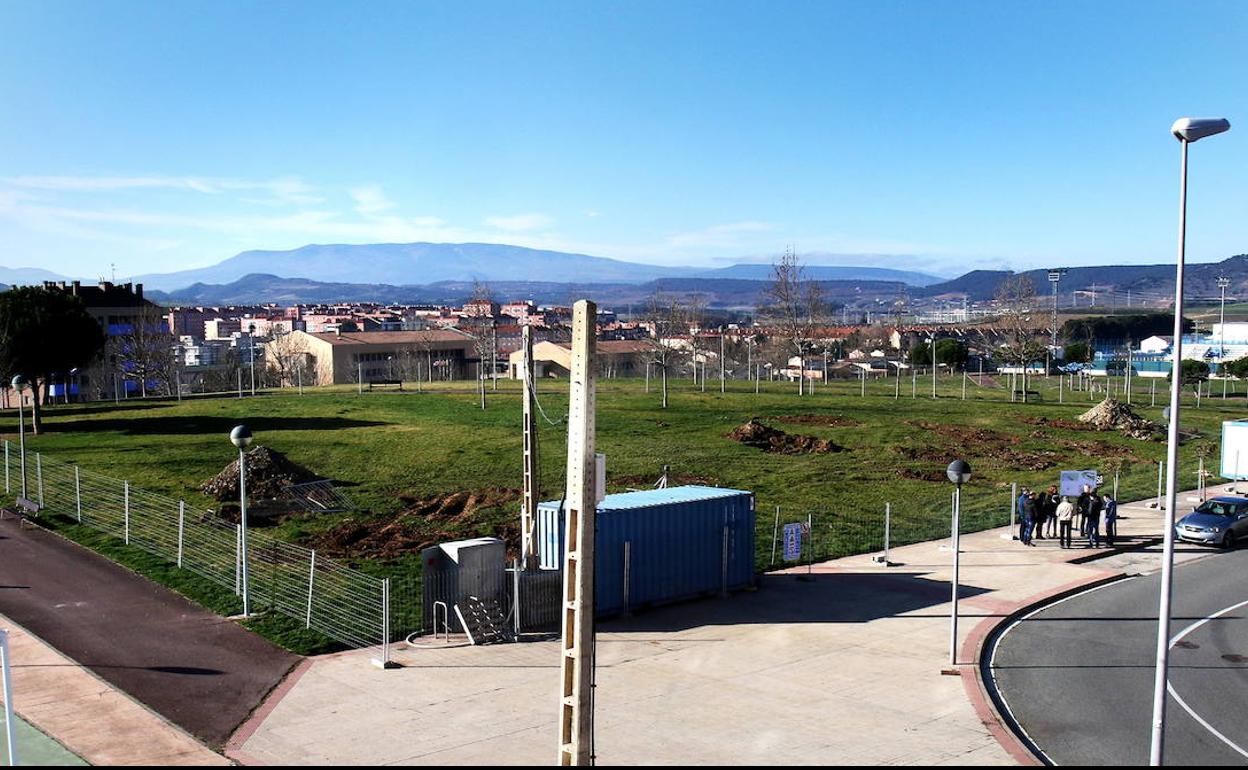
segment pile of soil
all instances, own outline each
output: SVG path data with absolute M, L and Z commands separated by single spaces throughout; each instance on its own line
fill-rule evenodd
M 1059 418 L 1053 418 L 1042 416 L 1037 416 L 1033 417 L 1021 417 L 1023 423 L 1039 426 L 1069 430 L 1080 430 L 1085 431 L 1094 429 L 1086 423 Z
M 938 482 L 947 481 L 945 469 L 952 458 L 972 447 L 977 455 L 984 457 L 991 465 L 1036 471 L 1049 469 L 1058 465 L 1061 459 L 1056 451 L 1048 450 L 1029 451 L 1021 448 L 1022 436 L 983 428 L 915 420 L 905 423 L 937 434 L 946 441 L 935 444 L 919 442 L 917 446 L 895 447 L 897 454 L 910 465 L 900 467 L 897 472 L 901 478 Z
M 249 499 L 258 500 L 271 500 L 279 498 L 293 485 L 317 480 L 321 477 L 287 458 L 284 454 L 266 447 L 258 447 L 246 453 L 247 490 Z M 239 498 L 239 473 L 238 460 L 235 460 L 201 486 L 202 492 L 219 501 L 234 502 Z
M 1107 398 L 1078 417 L 1079 421 L 1090 425 L 1095 429 L 1100 431 L 1117 430 L 1129 437 L 1140 440 L 1152 440 L 1160 428 L 1154 423 L 1137 415 L 1131 407 L 1113 398 Z
M 789 434 L 766 425 L 754 418 L 730 431 L 727 438 L 770 453 L 791 454 L 831 453 L 844 451 L 844 448 L 828 440 L 806 435 Z
M 775 420 L 789 424 L 797 424 L 816 425 L 830 427 L 845 427 L 858 426 L 862 424 L 859 420 L 841 415 L 819 415 L 808 414 L 804 415 L 790 415 L 774 417 Z
M 443 542 L 482 536 L 499 537 L 506 542 L 509 555 L 514 556 L 519 547 L 518 511 L 509 510 L 506 516 L 494 522 L 483 520 L 482 512 L 502 507 L 511 508 L 521 495 L 518 489 L 488 488 L 425 498 L 401 497 L 406 509 L 390 516 L 373 518 L 353 517 L 344 520 L 328 530 L 308 540 L 305 544 L 336 558 L 366 558 L 397 559 Z

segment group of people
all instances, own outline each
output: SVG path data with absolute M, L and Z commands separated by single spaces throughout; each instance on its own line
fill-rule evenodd
M 1076 524 L 1080 537 L 1088 539 L 1085 547 L 1113 546 L 1116 537 L 1117 501 L 1108 493 L 1101 493 L 1086 484 L 1078 497 L 1060 495 L 1055 485 L 1043 491 L 1023 488 L 1016 502 L 1019 526 L 1019 539 L 1025 546 L 1035 546 L 1035 540 L 1058 538 L 1061 548 L 1071 548 Z

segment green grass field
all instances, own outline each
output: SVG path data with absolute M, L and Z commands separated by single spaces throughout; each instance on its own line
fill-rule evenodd
M 1111 458 L 1125 459 L 1121 499 L 1153 496 L 1164 443 L 1078 429 L 1069 422 L 1102 397 L 1067 390 L 1060 405 L 1056 379 L 1035 381 L 1040 403 L 1010 403 L 1007 390 L 969 385 L 965 401 L 957 377 L 939 384 L 940 399 L 931 399 L 931 380 L 902 381 L 898 399 L 894 380 L 868 382 L 865 398 L 858 382 L 834 382 L 802 397 L 791 383 L 765 383 L 757 396 L 752 383 L 729 381 L 725 395 L 713 379 L 702 393 L 687 380 L 673 381 L 670 408 L 660 409 L 658 395 L 636 380 L 599 380 L 597 445 L 608 457 L 609 492 L 651 486 L 669 464 L 674 483 L 705 483 L 754 491 L 758 504 L 758 568 L 769 567 L 776 505 L 782 523 L 814 517 L 816 557 L 876 550 L 882 545 L 884 503 L 891 503 L 895 545 L 947 535 L 951 487 L 943 478 L 944 465 L 958 456 L 969 460 L 976 474 L 963 496 L 967 531 L 1007 522 L 1011 483 L 1048 486 L 1062 469 L 1097 468 L 1112 479 Z M 481 534 L 515 534 L 518 504 L 510 496 L 521 484 L 520 392 L 517 382 L 501 381 L 482 411 L 472 383 L 440 384 L 436 391 L 356 393 L 352 387 L 267 392 L 254 398 L 200 397 L 183 400 L 52 407 L 46 411 L 44 435 L 28 438 L 28 449 L 130 482 L 137 487 L 186 500 L 192 508 L 215 508 L 197 488 L 237 456 L 227 434 L 235 424 L 246 421 L 262 444 L 341 484 L 360 509 L 352 514 L 296 515 L 270 528 L 278 537 L 342 557 L 371 573 L 411 576 L 419 567 L 410 550 L 420 543 Z M 1198 446 L 1216 449 L 1221 421 L 1245 415 L 1245 398 L 1203 398 L 1198 410 L 1189 390 L 1182 428 L 1197 435 L 1182 445 L 1181 487 L 1195 487 Z M 565 460 L 567 381 L 548 380 L 539 385 L 541 403 L 554 424 L 541 423 L 542 498 L 560 497 Z M 828 454 L 776 455 L 732 441 L 726 434 L 753 416 L 784 431 L 832 440 L 846 451 Z M 485 503 L 467 516 L 433 512 L 427 500 L 460 492 L 477 492 Z M 1158 382 L 1157 407 L 1150 407 L 1149 383 L 1143 382 L 1133 399 L 1144 416 L 1159 421 L 1166 384 Z M 175 584 L 175 588 L 212 607 L 233 599 Z M 15 439 L 15 420 L 9 413 L 4 438 Z M 177 583 L 163 572 L 157 579 Z

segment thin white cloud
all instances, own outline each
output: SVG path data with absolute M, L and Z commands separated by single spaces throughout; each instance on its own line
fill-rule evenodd
M 3 178 L 0 182 L 11 187 L 52 192 L 81 192 L 85 193 L 112 192 L 127 190 L 158 189 L 190 191 L 210 195 L 220 195 L 231 192 L 256 191 L 269 193 L 273 201 L 294 205 L 304 205 L 321 202 L 323 199 L 312 186 L 295 177 L 286 177 L 263 180 L 188 176 L 145 175 L 138 176 L 20 176 Z
M 485 224 L 493 228 L 510 232 L 522 232 L 546 229 L 552 225 L 554 220 L 545 214 L 535 213 L 528 213 L 508 216 L 496 216 L 488 217 L 484 220 Z
M 365 217 L 374 216 L 395 208 L 396 204 L 388 198 L 379 185 L 366 185 L 348 190 L 349 195 L 355 202 L 355 210 Z
M 732 223 L 716 225 L 699 230 L 674 234 L 667 238 L 667 245 L 677 248 L 735 248 L 749 241 L 747 237 L 759 233 L 771 232 L 776 229 L 774 224 L 758 221 L 742 221 Z

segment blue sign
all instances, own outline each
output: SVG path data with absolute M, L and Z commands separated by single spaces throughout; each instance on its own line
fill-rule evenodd
M 802 536 L 804 525 L 800 523 L 785 524 L 783 531 L 784 539 L 784 561 L 797 561 L 801 559 L 802 545 Z

